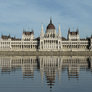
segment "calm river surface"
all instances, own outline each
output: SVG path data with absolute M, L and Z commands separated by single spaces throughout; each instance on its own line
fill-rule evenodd
M 1 57 L 0 58 L 0 92 L 62 92 L 92 92 L 92 57 L 72 56 L 35 56 L 17 56 L 11 57 L 13 56 L 7 57 L 8 56 L 3 56 Z

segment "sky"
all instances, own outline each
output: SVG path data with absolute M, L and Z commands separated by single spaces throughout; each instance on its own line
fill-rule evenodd
M 58 33 L 58 27 L 60 23 L 61 28 L 62 36 L 67 37 L 68 30 L 70 27 L 71 31 L 76 31 L 77 27 L 79 29 L 80 37 L 82 38 L 86 37 L 91 36 L 92 32 L 92 0 L 0 0 L 0 35 L 6 35 L 10 34 L 11 36 L 15 36 L 21 38 L 22 36 L 23 29 L 27 31 L 31 31 L 33 29 L 36 37 L 40 36 L 41 27 L 42 23 L 44 27 L 44 33 L 46 30 L 46 28 L 49 23 L 51 16 L 54 25 L 55 25 L 57 31 Z

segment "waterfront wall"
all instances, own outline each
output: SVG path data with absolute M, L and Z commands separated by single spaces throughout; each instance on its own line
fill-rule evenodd
M 0 51 L 0 56 L 92 56 L 92 51 Z

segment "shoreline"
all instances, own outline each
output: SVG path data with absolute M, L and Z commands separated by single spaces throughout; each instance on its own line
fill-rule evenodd
M 0 56 L 92 56 L 92 51 L 0 51 Z

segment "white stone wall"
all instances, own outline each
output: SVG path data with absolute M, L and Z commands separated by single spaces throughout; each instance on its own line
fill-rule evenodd
M 28 51 L 36 51 L 37 49 L 37 41 L 36 40 L 26 41 L 22 41 L 24 40 L 20 41 L 12 41 L 11 44 L 12 49 L 10 50 L 15 50 Z
M 64 52 L 65 51 L 87 51 L 88 49 L 87 50 L 88 42 L 87 40 L 82 41 L 84 40 L 80 41 L 82 40 L 77 41 L 73 41 L 67 40 L 66 41 L 62 41 L 63 48 L 62 46 Z
M 31 50 L 32 51 L 36 51 L 37 49 L 37 44 L 38 46 L 37 41 L 38 40 L 23 41 L 25 40 L 10 40 L 12 39 L 5 40 L 1 39 L 0 42 L 0 51 L 9 51 L 7 50 L 12 51 L 27 51 Z
M 11 46 L 11 39 L 3 39 L 5 40 L 1 39 L 0 40 L 0 50 L 10 50 Z
M 39 41 L 34 39 L 34 34 L 32 34 L 28 36 L 29 35 L 24 35 L 23 33 L 22 38 L 22 40 L 15 40 L 9 39 L 11 38 L 4 40 L 6 39 L 0 39 L 0 51 L 10 51 L 8 50 L 13 51 L 38 51 L 36 50 L 43 51 L 89 51 L 88 46 L 89 48 L 89 44 L 88 40 L 80 40 L 79 37 L 79 35 L 74 36 L 70 36 L 70 35 L 69 33 L 70 38 L 68 39 L 77 39 L 79 40 L 64 40 L 60 39 L 63 37 L 57 33 L 56 34 L 56 30 L 55 29 L 51 30 L 53 29 L 47 29 L 45 34 L 44 35 L 43 29 L 43 27 L 41 31 L 42 35 L 40 35 L 40 42 L 37 42 Z M 91 39 L 91 51 L 92 49 L 92 37 Z M 25 39 L 31 39 L 29 40 L 23 40 Z M 59 31 L 60 33 L 60 30 Z
M 22 40 L 29 40 L 34 39 L 34 34 L 29 35 L 25 35 L 23 32 L 22 36 Z
M 61 34 L 58 34 L 56 33 L 56 29 L 47 29 L 43 37 L 42 38 L 42 34 L 40 37 L 40 51 L 61 51 L 62 49 L 62 45 Z M 41 30 L 41 34 L 43 33 L 43 30 Z M 60 31 L 61 31 L 59 26 L 59 31 L 61 33 Z M 42 27 L 42 29 L 43 29 L 43 28 Z
M 67 40 L 63 41 L 59 38 L 41 38 L 40 40 L 40 44 L 38 49 L 37 50 L 38 42 L 37 40 L 32 40 L 28 41 L 20 40 L 17 41 L 17 40 L 12 41 L 11 39 L 6 40 L 2 40 L 1 38 L 0 43 L 0 50 L 3 51 L 4 49 L 4 51 L 8 50 L 15 51 L 20 51 L 18 50 L 23 51 L 23 50 L 26 51 L 30 51 L 28 50 L 34 51 L 38 50 L 43 51 L 86 51 L 90 50 L 86 47 L 88 47 L 88 40 L 83 40 L 73 41 Z M 92 39 L 91 41 L 91 47 L 92 45 Z
M 91 44 L 90 42 L 91 46 L 91 48 L 90 46 L 92 52 L 92 37 L 91 39 Z
M 75 35 L 68 34 L 68 39 L 71 40 L 79 40 L 80 39 L 79 34 Z

